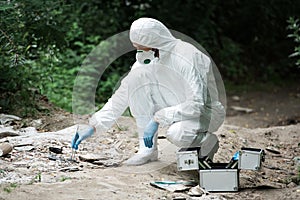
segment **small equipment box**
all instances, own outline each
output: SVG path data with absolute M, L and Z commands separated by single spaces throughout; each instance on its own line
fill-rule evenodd
M 195 147 L 197 148 L 182 148 L 178 150 L 176 154 L 177 158 L 177 167 L 178 171 L 196 170 L 200 169 L 199 168 L 198 157 L 198 155 L 200 148 Z
M 237 165 L 235 168 L 228 168 L 228 163 L 210 163 L 210 168 L 202 169 L 199 170 L 199 180 L 200 178 L 199 186 L 208 191 L 215 192 L 223 192 L 238 191 L 239 185 L 239 169 L 237 169 Z
M 208 191 L 215 192 L 235 192 L 239 190 L 239 174 L 241 169 L 250 170 L 259 170 L 261 167 L 264 160 L 265 156 L 264 150 L 255 148 L 243 148 L 235 153 L 229 163 L 214 163 L 210 160 L 208 156 L 200 157 L 199 155 L 200 147 L 193 148 L 182 148 L 176 153 L 177 159 L 177 165 L 178 171 L 199 170 L 199 186 Z
M 261 168 L 261 164 L 264 160 L 264 156 L 265 156 L 264 150 L 260 149 L 252 148 L 241 148 L 241 150 L 239 152 L 239 156 L 238 167 L 239 169 L 258 170 Z

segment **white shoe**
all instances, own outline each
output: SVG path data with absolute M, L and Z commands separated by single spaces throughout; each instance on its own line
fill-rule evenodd
M 157 161 L 158 159 L 157 139 L 158 134 L 156 133 L 154 136 L 153 140 L 153 144 L 152 148 L 149 148 L 145 146 L 143 138 L 139 138 L 139 151 L 133 156 L 127 160 L 122 163 L 129 166 L 133 166 L 142 165 L 152 161 Z
M 145 164 L 149 162 L 158 160 L 158 150 L 153 150 L 155 151 L 143 152 L 144 153 L 139 152 L 137 153 L 133 156 L 124 162 L 122 163 L 129 166 L 134 166 L 141 165 Z

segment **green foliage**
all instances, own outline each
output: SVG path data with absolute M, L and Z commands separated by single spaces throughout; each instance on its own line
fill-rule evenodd
M 290 57 L 295 57 L 297 58 L 296 65 L 300 67 L 300 24 L 299 19 L 292 17 L 291 16 L 288 20 L 288 24 L 290 24 L 286 27 L 293 32 L 287 36 L 291 38 L 294 40 L 295 44 L 296 45 L 294 49 L 294 53 L 290 54 Z
M 73 178 L 66 176 L 61 176 L 60 178 L 60 182 L 63 182 L 67 180 L 71 180 Z
M 95 45 L 87 44 L 82 49 L 82 45 L 81 41 L 76 41 L 76 37 L 81 37 L 82 31 L 75 22 L 71 28 L 67 35 L 67 38 L 72 41 L 72 45 L 79 48 L 79 50 L 74 50 L 70 48 L 64 48 L 63 51 L 57 48 L 47 51 L 39 50 L 40 53 L 38 58 L 34 60 L 30 63 L 32 70 L 35 74 L 31 74 L 39 78 L 33 84 L 35 88 L 38 88 L 41 94 L 47 96 L 51 102 L 53 102 L 58 106 L 70 111 L 71 111 L 72 95 L 72 91 L 75 77 L 79 70 L 82 61 L 84 57 Z M 39 76 L 42 74 L 44 76 Z
M 238 80 L 243 77 L 244 78 L 246 78 L 247 70 L 245 64 L 241 61 L 241 57 L 242 49 L 239 45 L 239 44 L 234 42 L 229 38 L 225 37 L 221 39 L 223 49 L 220 51 L 219 56 L 219 66 L 220 70 L 223 70 L 223 75 L 227 77 L 229 79 L 233 81 Z
M 4 191 L 8 193 L 11 193 L 13 189 L 14 189 L 19 186 L 17 185 L 19 184 L 14 183 L 10 183 L 9 185 L 3 188 Z
M 287 0 L 283 2 L 279 0 L 273 0 L 263 1 L 259 0 L 247 1 L 225 0 L 227 1 L 213 0 L 164 1 L 152 0 L 123 1 L 115 0 L 107 1 L 101 0 L 97 1 L 33 0 L 8 0 L 0 2 L 0 82 L 0 102 L 1 112 L 9 112 L 16 110 L 15 114 L 22 115 L 28 115 L 36 110 L 35 100 L 38 93 L 47 96 L 50 101 L 69 111 L 73 111 L 72 104 L 80 109 L 75 112 L 82 113 L 90 113 L 94 111 L 94 100 L 98 109 L 111 95 L 119 80 L 129 69 L 134 60 L 134 54 L 130 53 L 112 62 L 109 56 L 114 50 L 118 49 L 118 41 L 105 41 L 109 37 L 122 31 L 128 30 L 132 21 L 142 16 L 153 17 L 163 22 L 167 27 L 185 34 L 199 42 L 211 55 L 219 68 L 224 79 L 235 84 L 240 83 L 281 79 L 282 77 L 289 78 L 296 76 L 293 60 L 287 56 L 291 53 L 291 49 L 295 47 L 292 57 L 298 58 L 296 62 L 300 66 L 299 55 L 299 25 L 300 1 Z M 107 66 L 99 66 L 99 63 L 111 63 Z M 295 42 L 285 39 L 288 34 Z M 77 93 L 73 94 L 75 86 Z M 286 29 L 288 20 L 288 30 Z
M 37 92 L 47 96 L 51 102 L 69 111 L 72 111 L 72 96 L 74 81 L 86 56 L 97 47 L 101 40 L 116 33 L 120 27 L 120 23 L 129 24 L 126 20 L 119 21 L 119 14 L 127 10 L 118 10 L 123 6 L 124 2 L 114 1 L 93 2 L 79 1 L 67 3 L 61 0 L 51 1 L 21 1 L 15 0 L 13 1 L 1 2 L 1 20 L 0 37 L 1 41 L 0 71 L 1 75 L 0 79 L 1 83 L 0 90 L 1 94 L 0 103 L 3 112 L 10 112 L 16 109 L 16 114 L 21 115 L 33 114 L 36 108 L 34 95 Z M 112 92 L 113 88 L 121 74 L 130 68 L 121 67 L 124 61 L 117 61 L 121 65 L 112 69 L 108 69 L 99 84 L 97 95 L 98 104 L 102 104 Z M 86 81 L 82 85 L 85 91 L 89 87 Z M 104 46 L 101 49 L 104 53 L 108 47 Z M 96 71 L 90 71 L 89 75 L 95 73 L 100 73 Z M 25 111 L 21 113 L 19 108 L 25 108 Z M 101 20 L 95 20 L 97 15 Z M 85 76 L 88 80 L 91 76 Z
M 45 74 L 40 74 L 36 76 L 35 71 L 31 68 L 31 64 L 38 58 L 40 54 L 51 50 L 55 48 L 63 46 L 64 42 L 64 31 L 68 30 L 68 25 L 65 21 L 66 16 L 63 14 L 62 10 L 64 7 L 63 1 L 57 0 L 52 1 L 26 0 L 20 1 L 16 0 L 10 1 L 0 1 L 0 13 L 1 17 L 0 22 L 0 43 L 1 47 L 0 56 L 0 79 L 1 83 L 0 88 L 0 107 L 2 107 L 2 112 L 14 111 L 21 116 L 31 114 L 35 109 L 35 105 L 34 101 L 36 92 L 34 88 L 35 83 Z M 44 51 L 40 52 L 41 48 Z

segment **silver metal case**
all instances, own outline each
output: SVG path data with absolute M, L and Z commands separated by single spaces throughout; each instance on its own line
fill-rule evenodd
M 236 169 L 227 169 L 225 168 L 228 163 L 213 163 L 211 164 L 212 168 L 210 169 L 199 170 L 199 174 L 200 182 L 199 181 L 200 187 L 201 187 L 208 191 L 215 192 L 223 192 L 238 191 L 239 187 L 239 169 L 235 168 Z
M 264 159 L 264 152 L 262 149 L 250 148 L 241 148 L 240 152 L 239 153 L 239 157 L 238 168 L 241 169 L 254 170 L 258 170 L 261 168 L 261 164 Z
M 178 171 L 196 170 L 200 169 L 199 168 L 198 159 L 198 153 L 200 148 L 180 148 L 182 149 L 178 150 L 176 154 L 177 158 L 177 167 Z

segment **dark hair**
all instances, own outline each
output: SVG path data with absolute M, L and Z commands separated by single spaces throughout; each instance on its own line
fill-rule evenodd
M 152 48 L 152 51 L 154 51 L 154 55 L 155 57 L 159 57 L 159 50 L 154 48 Z

